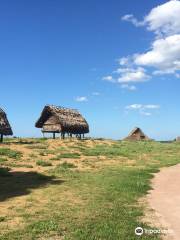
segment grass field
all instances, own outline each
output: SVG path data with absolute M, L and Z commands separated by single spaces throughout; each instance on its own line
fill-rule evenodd
M 162 167 L 173 165 L 180 162 L 180 144 L 176 143 L 140 142 L 125 142 L 105 140 L 68 140 L 24 139 L 10 139 L 0 146 L 0 240 L 31 240 L 35 239 L 48 240 L 130 240 L 137 239 L 134 233 L 134 229 L 138 226 L 149 228 L 148 224 L 144 222 L 143 217 L 146 211 L 145 206 L 141 201 L 150 189 L 150 181 L 155 173 Z M 140 239 L 159 239 L 161 236 L 155 236 L 142 235 Z

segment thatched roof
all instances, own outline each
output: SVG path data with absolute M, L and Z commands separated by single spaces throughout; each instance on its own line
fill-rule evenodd
M 144 140 L 148 141 L 146 140 L 151 140 L 148 136 L 144 134 L 144 133 L 139 127 L 135 127 L 130 133 L 124 140 L 133 140 L 135 141 L 140 140 Z
M 53 132 L 57 133 L 64 132 L 62 133 L 82 134 L 89 133 L 89 126 L 87 122 L 83 117 L 77 110 L 60 107 L 59 107 L 52 105 L 46 105 L 43 110 L 39 119 L 36 123 L 35 126 L 38 128 L 42 128 L 43 133 L 44 132 Z
M 13 133 L 11 127 L 9 123 L 5 112 L 0 108 L 0 134 L 7 135 L 13 135 Z

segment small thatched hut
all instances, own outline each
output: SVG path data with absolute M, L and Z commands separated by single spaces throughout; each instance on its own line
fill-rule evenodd
M 144 132 L 139 128 L 137 127 L 136 126 L 124 140 L 130 140 L 134 141 L 147 140 L 145 141 L 151 140 L 148 136 L 144 134 Z
M 13 133 L 10 125 L 5 112 L 0 108 L 0 142 L 4 141 L 3 140 L 3 136 L 5 135 L 5 136 L 9 135 L 13 135 Z
M 180 137 L 178 135 L 178 138 L 177 136 L 175 140 L 178 142 L 180 142 Z
M 43 110 L 39 119 L 36 123 L 35 126 L 38 128 L 42 128 L 42 132 L 45 133 L 53 133 L 53 138 L 55 138 L 55 134 L 57 133 L 61 133 L 61 136 L 63 139 L 66 133 L 70 136 L 73 134 L 78 135 L 81 139 L 81 135 L 82 133 L 84 137 L 84 134 L 89 133 L 89 126 L 87 122 L 83 117 L 77 110 L 60 107 L 59 107 L 52 105 L 46 105 Z

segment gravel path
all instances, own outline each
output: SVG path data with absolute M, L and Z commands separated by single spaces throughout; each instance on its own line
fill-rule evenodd
M 180 164 L 178 164 L 178 165 L 167 168 L 162 169 L 159 173 L 156 174 L 154 180 L 153 178 L 152 185 L 153 189 L 150 193 L 148 197 L 148 202 L 151 208 L 154 209 L 159 222 L 164 229 L 168 229 L 173 231 L 173 233 L 169 233 L 165 235 L 164 239 L 173 240 L 180 240 Z

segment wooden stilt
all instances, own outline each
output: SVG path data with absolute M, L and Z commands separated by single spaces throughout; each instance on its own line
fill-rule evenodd
M 53 132 L 53 139 L 57 138 L 55 136 L 55 132 Z
M 0 142 L 3 142 L 3 134 L 1 134 L 0 137 Z
M 61 134 L 61 139 L 64 139 L 65 137 L 65 133 L 63 131 Z

